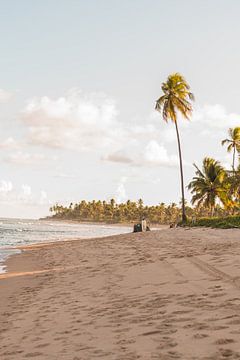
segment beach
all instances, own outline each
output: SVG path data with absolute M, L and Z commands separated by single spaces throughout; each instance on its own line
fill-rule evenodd
M 240 251 L 239 230 L 189 229 L 178 228 L 158 231 L 117 235 L 101 238 L 75 240 L 21 247 L 22 253 L 11 256 L 6 262 L 7 273 L 0 275 L 0 360 L 40 359 L 45 360 L 87 360 L 91 359 L 122 360 L 149 359 L 240 359 Z

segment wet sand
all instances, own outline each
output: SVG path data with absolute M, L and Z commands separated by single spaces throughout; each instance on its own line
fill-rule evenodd
M 26 247 L 22 254 L 13 256 L 7 261 L 8 273 L 0 275 L 0 360 L 32 359 L 55 360 L 83 360 L 102 359 L 111 360 L 160 359 L 240 359 L 240 230 L 182 229 L 169 229 L 144 233 L 128 234 L 97 239 L 89 239 Z

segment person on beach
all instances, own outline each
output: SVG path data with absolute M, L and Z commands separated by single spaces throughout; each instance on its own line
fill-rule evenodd
M 147 226 L 145 218 L 142 218 L 141 224 L 142 226 L 142 231 L 145 232 L 147 228 Z

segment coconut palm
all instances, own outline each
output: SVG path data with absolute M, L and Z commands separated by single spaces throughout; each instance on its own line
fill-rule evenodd
M 232 211 L 233 215 L 235 211 L 237 208 L 239 211 L 240 203 L 240 163 L 236 169 L 234 169 L 234 173 L 228 172 L 228 176 L 226 180 L 227 183 L 229 187 L 228 192 L 228 196 L 232 203 Z
M 196 175 L 190 183 L 189 182 L 188 188 L 191 192 L 193 194 L 191 202 L 199 207 L 202 205 L 207 208 L 209 208 L 212 216 L 213 216 L 217 200 L 219 200 L 224 204 L 226 204 L 228 200 L 227 194 L 226 181 L 227 174 L 223 167 L 221 166 L 219 162 L 211 158 L 206 157 L 203 161 L 202 171 L 199 169 L 195 163 L 194 166 L 196 169 Z
M 163 94 L 156 102 L 155 109 L 161 113 L 164 121 L 168 122 L 170 120 L 175 124 L 178 146 L 180 169 L 181 181 L 182 203 L 182 222 L 185 223 L 186 221 L 185 203 L 184 188 L 184 181 L 182 159 L 180 138 L 179 134 L 177 118 L 178 113 L 182 115 L 185 119 L 189 119 L 192 113 L 192 105 L 191 103 L 194 99 L 194 95 L 190 92 L 190 88 L 188 84 L 182 75 L 178 73 L 174 73 L 168 77 L 166 82 L 163 83 L 161 87 Z
M 235 175 L 235 160 L 236 150 L 239 150 L 240 148 L 240 127 L 236 127 L 234 128 L 229 128 L 228 132 L 229 136 L 230 137 L 223 140 L 222 141 L 222 145 L 228 144 L 227 149 L 228 153 L 229 152 L 233 151 L 233 155 L 232 166 L 233 172 Z

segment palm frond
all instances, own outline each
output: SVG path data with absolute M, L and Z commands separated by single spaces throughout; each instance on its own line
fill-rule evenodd
M 164 120 L 167 121 L 170 119 L 174 122 L 177 121 L 177 114 L 178 112 L 182 114 L 184 118 L 189 119 L 192 113 L 192 107 L 191 102 L 194 101 L 194 95 L 190 91 L 190 87 L 183 76 L 179 73 L 175 73 L 168 76 L 167 81 L 162 83 L 161 87 L 163 94 L 156 102 L 155 109 L 160 112 L 161 112 Z

